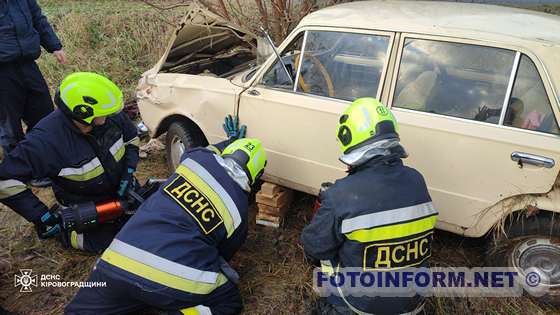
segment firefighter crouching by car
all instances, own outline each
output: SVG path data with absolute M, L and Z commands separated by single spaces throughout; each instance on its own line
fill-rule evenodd
M 122 194 L 133 183 L 133 174 L 137 166 L 139 153 L 137 131 L 135 127 L 125 114 L 121 112 L 123 105 L 122 92 L 112 81 L 100 75 L 92 73 L 75 73 L 68 76 L 63 80 L 55 97 L 55 102 L 58 108 L 38 123 L 15 148 L 5 155 L 0 167 L 0 201 L 34 224 L 40 238 L 47 238 L 58 235 L 65 245 L 91 252 L 100 252 L 107 247 L 122 225 L 120 221 L 101 225 L 97 229 L 81 234 L 71 231 L 61 231 L 60 218 L 38 199 L 26 185 L 30 180 L 40 178 L 50 178 L 53 182 L 52 188 L 58 203 L 65 206 L 87 201 L 97 202 L 115 198 Z
M 399 142 L 396 120 L 388 108 L 374 98 L 361 98 L 353 102 L 339 118 L 337 140 L 343 153 L 340 160 L 349 167 L 348 176 L 338 180 L 320 195 L 321 207 L 309 225 L 303 230 L 302 241 L 307 256 L 321 263 L 322 270 L 329 273 L 343 267 L 358 267 L 364 270 L 392 270 L 409 267 L 426 267 L 430 256 L 433 232 L 438 212 L 434 209 L 423 176 L 414 169 L 404 166 L 402 160 L 407 155 Z M 423 301 L 420 296 L 406 297 L 388 297 L 350 296 L 340 292 L 341 297 L 332 295 L 327 298 L 320 298 L 317 305 L 321 314 L 418 314 L 423 312 Z M 383 244 L 383 246 L 371 246 L 375 244 Z
M 172 314 L 238 314 L 243 306 L 237 285 L 238 275 L 227 263 L 246 240 L 248 224 L 248 199 L 251 188 L 263 173 L 267 157 L 258 139 L 239 139 L 224 147 L 229 141 L 205 148 L 196 148 L 185 152 L 175 173 L 161 186 L 159 190 L 146 200 L 118 234 L 98 262 L 88 281 L 106 283 L 106 287 L 82 288 L 66 308 L 65 314 L 124 314 L 150 307 L 172 312 Z

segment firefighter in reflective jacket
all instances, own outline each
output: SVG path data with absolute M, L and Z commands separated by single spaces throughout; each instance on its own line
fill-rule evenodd
M 196 148 L 185 152 L 175 173 L 161 186 L 159 190 L 146 200 L 118 234 L 109 247 L 102 255 L 88 281 L 107 283 L 106 287 L 82 288 L 66 308 L 66 314 L 127 314 L 149 307 L 170 311 L 174 314 L 238 314 L 243 307 L 237 284 L 238 275 L 227 263 L 245 241 L 247 235 L 248 199 L 251 187 L 264 171 L 266 156 L 260 142 L 255 139 L 238 139 L 224 148 L 226 143 L 217 144 L 210 148 Z
M 118 197 L 132 182 L 133 173 L 138 163 L 139 141 L 136 128 L 121 110 L 123 106 L 122 93 L 114 83 L 103 76 L 92 73 L 74 73 L 64 79 L 55 97 L 57 109 L 39 122 L 14 149 L 5 155 L 0 166 L 0 201 L 34 224 L 40 238 L 54 237 L 61 231 L 58 217 L 50 213 L 48 207 L 39 200 L 25 184 L 32 179 L 48 177 L 53 181 L 52 187 L 57 201 L 64 206 L 87 201 L 104 201 Z M 65 231 L 59 235 L 66 245 L 70 244 L 76 248 L 99 253 L 107 247 L 122 225 L 116 224 L 106 224 L 93 231 L 82 234 Z
M 302 241 L 307 257 L 320 262 L 323 272 L 331 272 L 344 267 L 352 267 L 370 271 L 394 270 L 409 267 L 426 267 L 431 253 L 431 245 L 437 213 L 433 206 L 423 176 L 414 169 L 404 166 L 402 160 L 407 155 L 399 142 L 396 120 L 388 108 L 374 98 L 361 98 L 353 102 L 339 118 L 337 140 L 343 154 L 339 160 L 349 166 L 348 176 L 338 180 L 320 195 L 321 207 L 309 225 L 303 230 Z M 352 296 L 339 292 L 341 297 L 333 295 L 319 300 L 318 307 L 321 314 L 417 314 L 422 312 L 423 300 L 417 295 L 413 297 L 386 297 Z

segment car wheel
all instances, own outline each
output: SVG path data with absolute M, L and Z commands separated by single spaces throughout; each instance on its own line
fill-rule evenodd
M 188 123 L 178 121 L 171 124 L 168 129 L 166 137 L 166 153 L 168 168 L 170 172 L 174 172 L 180 162 L 180 158 L 187 149 L 203 145 L 201 137 L 195 129 L 191 127 Z
M 494 239 L 489 242 L 486 258 L 487 265 L 491 267 L 512 267 L 519 274 L 522 281 L 528 281 L 528 273 L 534 274 L 539 284 L 532 287 L 525 287 L 529 290 L 546 290 L 546 294 L 537 298 L 544 303 L 560 306 L 560 222 L 558 217 L 547 213 L 528 218 L 524 218 L 513 223 L 507 227 L 505 232 L 508 237 L 502 236 Z

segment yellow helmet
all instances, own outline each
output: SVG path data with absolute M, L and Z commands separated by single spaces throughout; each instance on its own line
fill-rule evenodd
M 249 178 L 251 185 L 255 183 L 264 172 L 267 161 L 266 153 L 259 139 L 244 138 L 235 141 L 229 145 L 223 150 L 222 155 L 223 158 L 230 158 L 237 162 L 242 167 Z
M 337 141 L 341 150 L 344 154 L 348 153 L 354 149 L 375 141 L 391 138 L 398 138 L 397 129 L 397 123 L 395 118 L 389 109 L 378 100 L 370 97 L 363 97 L 355 100 L 340 116 L 337 128 Z
M 91 124 L 94 118 L 108 116 L 120 112 L 123 107 L 123 94 L 116 84 L 107 78 L 98 74 L 87 72 L 78 72 L 69 75 L 63 79 L 55 97 L 55 102 L 62 111 L 73 119 L 83 123 L 87 125 Z

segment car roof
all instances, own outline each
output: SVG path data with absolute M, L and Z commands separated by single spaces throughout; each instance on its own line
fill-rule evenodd
M 328 26 L 383 30 L 400 32 L 421 33 L 457 37 L 463 37 L 484 40 L 493 40 L 501 36 L 506 36 L 512 39 L 518 38 L 524 41 L 533 41 L 551 44 L 560 44 L 560 16 L 527 10 L 495 5 L 451 2 L 417 1 L 359 1 L 332 6 L 312 13 L 303 19 L 300 26 Z

